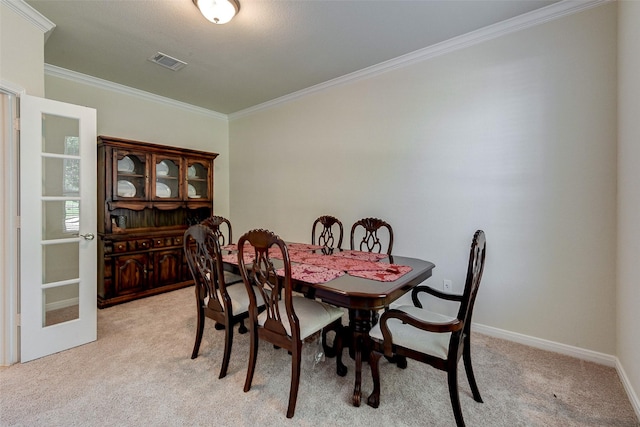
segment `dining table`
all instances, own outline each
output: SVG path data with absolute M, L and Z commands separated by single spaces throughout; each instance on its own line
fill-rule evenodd
M 369 332 L 377 321 L 379 311 L 389 308 L 390 304 L 430 277 L 435 266 L 432 262 L 416 258 L 409 257 L 329 248 L 320 246 L 294 242 L 287 245 L 292 268 L 292 285 L 295 291 L 330 304 L 347 309 L 349 318 L 347 329 L 348 347 L 355 361 L 355 381 L 352 399 L 353 406 L 360 406 L 361 396 L 362 362 L 367 360 L 370 347 Z M 238 274 L 238 255 L 236 245 L 227 245 L 222 247 L 224 254 L 222 258 L 225 270 Z M 282 267 L 282 261 L 274 256 L 273 263 L 276 268 Z M 252 262 L 250 254 L 245 251 L 245 262 Z

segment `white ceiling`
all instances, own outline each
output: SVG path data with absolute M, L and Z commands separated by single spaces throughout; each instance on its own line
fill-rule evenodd
M 28 4 L 57 25 L 44 46 L 46 63 L 225 114 L 233 113 L 349 74 L 554 3 L 559 0 L 242 0 L 239 14 L 227 25 L 215 25 L 206 20 L 190 0 L 25 0 Z M 147 60 L 159 51 L 188 63 L 181 71 L 171 71 Z

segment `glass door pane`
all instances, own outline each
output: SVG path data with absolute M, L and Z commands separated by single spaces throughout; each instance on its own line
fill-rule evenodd
M 164 156 L 159 156 L 153 155 L 154 161 L 154 177 L 155 187 L 152 189 L 154 193 L 154 199 L 181 199 L 181 159 L 179 158 L 171 158 Z
M 42 186 L 41 190 L 42 228 L 42 246 L 41 259 L 42 263 L 43 305 L 42 327 L 48 326 L 62 322 L 77 319 L 79 315 L 79 243 L 77 239 L 80 227 L 80 165 L 79 120 L 45 113 L 42 117 Z M 51 318 L 52 312 L 56 312 L 56 317 Z
M 209 171 L 208 168 L 208 164 L 196 161 L 189 161 L 189 165 L 187 169 L 187 197 L 192 200 L 197 199 L 209 199 L 208 176 Z
M 121 200 L 146 200 L 148 175 L 147 168 L 147 159 L 146 154 L 134 153 L 126 151 L 118 151 L 114 154 L 118 162 L 114 162 L 114 175 L 115 179 L 114 188 L 114 198 Z

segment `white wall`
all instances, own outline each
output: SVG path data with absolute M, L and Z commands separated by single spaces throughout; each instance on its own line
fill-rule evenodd
M 382 217 L 393 225 L 395 233 L 394 253 L 428 259 L 437 265 L 430 283 L 440 287 L 444 278 L 454 279 L 454 290 L 461 291 L 471 236 L 478 227 L 486 231 L 488 242 L 488 259 L 475 313 L 477 323 L 609 354 L 615 353 L 616 254 L 616 4 L 609 4 L 364 80 L 339 86 L 230 121 L 231 218 L 237 235 L 253 227 L 266 227 L 289 240 L 309 240 L 312 221 L 322 213 L 340 217 L 348 231 L 353 221 L 366 216 Z
M 11 130 L 11 118 L 3 115 L 9 111 L 8 96 L 0 96 L 0 101 L 3 105 L 0 135 L 0 164 L 2 168 L 0 175 L 0 356 L 0 366 L 15 363 L 18 359 L 17 345 L 18 339 L 15 321 L 18 303 L 16 278 L 17 248 L 17 235 L 14 218 L 17 214 L 17 189 L 15 171 L 17 163 L 16 144 L 17 134 Z M 3 0 L 0 4 L 0 87 L 11 92 L 25 91 L 29 94 L 39 96 L 44 95 L 44 79 L 43 75 L 44 57 L 44 30 L 21 16 Z
M 640 36 L 640 2 L 630 1 L 621 1 L 619 5 L 618 17 L 619 21 L 619 98 L 618 109 L 619 131 L 618 176 L 618 248 L 617 350 L 617 354 L 631 387 L 640 392 L 640 313 L 640 291 L 638 271 L 638 261 L 640 257 L 640 225 L 638 221 L 638 215 L 640 211 L 640 193 L 637 186 L 640 181 L 640 169 L 638 165 L 640 158 L 640 121 L 638 115 L 640 108 L 640 52 L 637 47 Z M 637 394 L 635 400 L 636 412 L 640 418 L 640 405 Z
M 229 216 L 229 163 L 228 140 L 228 122 L 219 115 L 203 113 L 183 108 L 170 102 L 159 102 L 131 94 L 123 93 L 68 79 L 47 74 L 45 80 L 46 98 L 91 107 L 97 110 L 98 135 L 105 135 L 166 145 L 219 153 L 215 161 L 214 190 L 214 210 L 218 215 Z
M 9 82 L 26 90 L 29 95 L 44 96 L 44 78 L 43 74 L 44 62 L 44 35 L 43 31 L 8 7 L 4 2 L 0 2 L 0 80 Z

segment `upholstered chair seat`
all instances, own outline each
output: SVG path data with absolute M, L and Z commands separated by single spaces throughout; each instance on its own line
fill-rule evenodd
M 402 347 L 443 359 L 447 358 L 451 333 L 435 333 L 418 329 L 399 320 L 400 319 L 390 318 L 387 323 L 394 344 Z M 423 322 L 436 323 L 447 323 L 452 321 L 457 317 L 452 317 L 429 311 L 416 307 L 408 305 L 403 305 L 395 308 Z M 370 337 L 380 341 L 385 341 L 378 322 L 369 332 Z
M 342 309 L 314 300 L 298 296 L 293 296 L 292 299 L 294 309 L 299 321 L 300 329 L 300 339 L 303 340 L 328 325 L 341 318 L 344 313 Z M 288 317 L 282 317 L 282 324 L 285 329 L 288 336 L 292 335 L 291 328 Z M 268 319 L 266 310 L 258 316 L 258 324 L 262 327 Z M 279 301 L 278 306 L 279 312 L 286 312 L 285 301 Z

